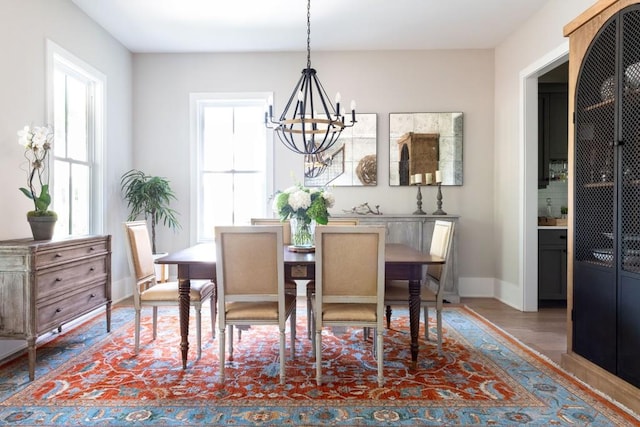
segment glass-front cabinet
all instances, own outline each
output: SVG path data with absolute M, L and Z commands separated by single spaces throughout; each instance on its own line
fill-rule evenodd
M 572 347 L 574 352 L 635 386 L 640 388 L 640 262 L 640 5 L 635 4 L 623 8 L 609 17 L 596 33 L 586 50 L 578 71 L 574 94 L 574 159 L 575 171 L 573 240 L 573 299 L 572 308 L 573 340 Z

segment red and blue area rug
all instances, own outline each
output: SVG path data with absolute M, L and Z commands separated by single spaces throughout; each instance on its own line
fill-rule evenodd
M 371 340 L 364 342 L 361 329 L 327 332 L 323 340 L 323 386 L 316 386 L 314 360 L 305 328 L 304 307 L 298 309 L 296 359 L 286 359 L 286 385 L 279 385 L 278 333 L 274 327 L 252 327 L 234 342 L 234 362 L 227 362 L 225 383 L 219 383 L 218 341 L 211 339 L 208 309 L 203 310 L 203 356 L 196 361 L 196 348 L 191 348 L 188 369 L 182 370 L 179 352 L 179 331 L 176 308 L 161 308 L 158 339 L 151 342 L 150 311 L 143 312 L 142 349 L 137 357 L 133 352 L 134 325 L 132 307 L 114 309 L 112 331 L 106 334 L 103 314 L 63 333 L 39 347 L 35 382 L 28 382 L 26 355 L 0 366 L 0 425 L 42 426 L 241 425 L 337 425 L 413 425 L 526 425 L 619 426 L 640 425 L 640 420 L 631 413 L 590 388 L 469 309 L 455 306 L 443 311 L 444 333 L 443 354 L 439 355 L 434 342 L 421 339 L 419 368 L 411 371 L 407 310 L 395 309 L 392 329 L 385 331 L 384 349 L 385 385 L 378 388 Z

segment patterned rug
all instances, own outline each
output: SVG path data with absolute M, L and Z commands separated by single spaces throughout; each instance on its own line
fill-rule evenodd
M 133 353 L 133 308 L 127 307 L 115 308 L 111 333 L 105 333 L 104 314 L 63 333 L 39 347 L 35 382 L 28 382 L 26 355 L 0 367 L 0 425 L 74 426 L 199 425 L 568 425 L 612 426 L 640 424 L 639 419 L 563 371 L 556 365 L 525 346 L 472 311 L 463 307 L 448 307 L 444 312 L 444 333 L 443 354 L 439 356 L 434 342 L 424 340 L 421 321 L 421 342 L 419 366 L 415 371 L 408 368 L 410 358 L 407 310 L 395 309 L 391 330 L 386 330 L 384 343 L 385 385 L 378 388 L 371 340 L 364 341 L 361 329 L 328 330 L 323 338 L 323 386 L 315 384 L 315 366 L 306 332 L 305 308 L 298 308 L 296 360 L 286 359 L 286 385 L 279 385 L 278 334 L 274 327 L 253 327 L 234 338 L 234 362 L 227 362 L 225 383 L 219 384 L 218 341 L 211 339 L 209 309 L 203 310 L 203 356 L 196 361 L 195 336 L 191 336 L 188 370 L 182 370 L 179 353 L 179 332 L 176 308 L 161 308 L 158 340 L 151 341 L 150 311 L 143 313 L 142 349 L 137 357 Z M 190 331 L 195 335 L 193 318 Z M 287 356 L 289 352 L 289 338 L 287 333 Z

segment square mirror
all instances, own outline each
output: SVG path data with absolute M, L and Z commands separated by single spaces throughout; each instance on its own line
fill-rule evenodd
M 304 156 L 304 185 L 308 187 L 320 187 L 328 185 L 335 186 L 377 186 L 377 114 L 373 113 L 356 114 L 356 122 L 354 126 L 345 128 L 332 148 L 322 153 Z
M 389 183 L 393 186 L 410 185 L 410 177 L 416 174 L 424 174 L 431 173 L 435 178 L 435 172 L 439 169 L 442 179 L 442 185 L 462 185 L 463 181 L 463 112 L 443 112 L 439 113 L 390 113 L 390 131 L 389 148 L 390 168 Z

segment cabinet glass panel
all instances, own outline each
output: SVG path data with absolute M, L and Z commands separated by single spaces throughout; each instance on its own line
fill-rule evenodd
M 622 60 L 624 80 L 624 92 L 621 104 L 621 130 L 623 143 L 620 148 L 621 158 L 620 223 L 621 227 L 620 250 L 622 257 L 622 270 L 640 272 L 640 126 L 640 115 L 637 111 L 640 107 L 640 36 L 640 11 L 636 10 L 624 14 L 622 22 L 624 34 L 622 49 Z
M 575 261 L 586 261 L 612 268 L 613 252 L 614 189 L 614 167 L 615 111 L 614 106 L 616 95 L 615 50 L 610 47 L 615 46 L 617 22 L 613 21 L 604 27 L 591 46 L 581 69 L 576 89 L 576 119 L 575 182 L 576 200 L 575 213 Z

